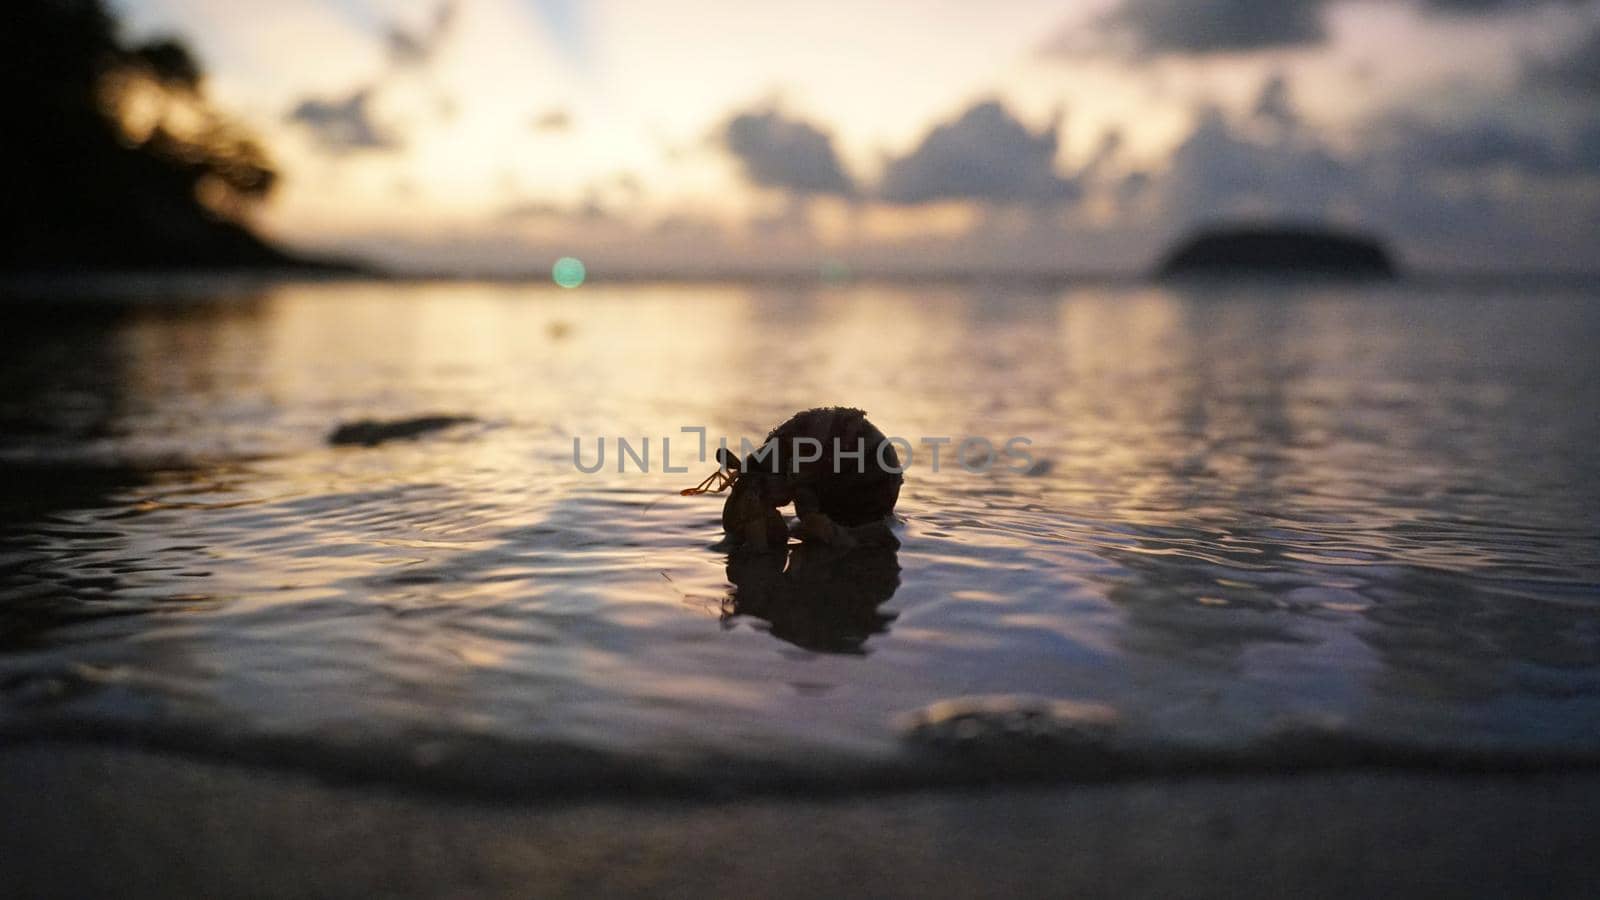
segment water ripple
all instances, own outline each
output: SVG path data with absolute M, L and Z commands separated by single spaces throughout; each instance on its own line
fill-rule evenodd
M 1463 291 L 1449 299 L 1341 290 L 1192 295 L 1134 287 L 1062 291 L 603 287 L 573 295 L 497 285 L 344 285 L 271 288 L 254 300 L 171 312 L 136 304 L 86 330 L 33 320 L 0 342 L 0 421 L 29 423 L 0 440 L 0 736 L 86 736 L 475 784 L 824 783 L 1362 764 L 1469 765 L 1591 764 L 1600 746 L 1600 492 L 1591 461 L 1600 442 L 1597 297 Z M 717 501 L 675 496 L 701 473 L 575 472 L 571 437 L 674 439 L 675 463 L 689 424 L 752 439 L 795 409 L 835 400 L 863 406 L 886 431 L 905 436 L 1030 436 L 1036 461 L 1024 471 L 912 467 L 899 511 L 899 550 L 732 559 L 717 551 Z M 486 424 L 365 448 L 326 446 L 332 424 L 441 410 Z

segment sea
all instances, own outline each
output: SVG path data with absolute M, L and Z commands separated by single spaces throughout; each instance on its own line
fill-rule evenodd
M 1522 771 L 1600 765 L 1600 283 L 1574 279 L 1417 277 L 1391 282 L 1040 280 L 590 282 L 576 289 L 524 282 L 269 279 L 189 276 L 11 284 L 0 299 L 0 743 L 85 742 L 491 796 L 649 792 L 810 791 L 1368 767 Z M 730 554 L 720 542 L 721 495 L 681 496 L 717 466 L 707 451 L 763 436 L 799 409 L 858 406 L 909 458 L 889 546 L 799 545 L 766 554 Z

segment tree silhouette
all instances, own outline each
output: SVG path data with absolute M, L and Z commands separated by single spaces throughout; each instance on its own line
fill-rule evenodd
M 300 262 L 257 238 L 246 225 L 250 211 L 271 193 L 278 175 L 255 139 L 208 104 L 201 67 L 184 44 L 171 37 L 133 46 L 124 42 L 102 0 L 11 0 L 0 36 L 0 114 L 6 117 L 0 148 L 0 270 L 71 270 L 109 268 L 275 266 Z

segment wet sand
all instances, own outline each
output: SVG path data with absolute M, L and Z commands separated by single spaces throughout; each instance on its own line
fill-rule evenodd
M 829 799 L 746 797 L 713 802 L 606 798 L 583 803 L 499 804 L 376 786 L 328 784 L 304 775 L 116 749 L 40 743 L 0 749 L 0 867 L 11 896 L 609 896 L 1235 896 L 1267 893 L 1302 896 L 1589 896 L 1600 875 L 1600 775 L 1479 776 L 1367 773 L 1179 779 L 995 790 L 892 793 Z

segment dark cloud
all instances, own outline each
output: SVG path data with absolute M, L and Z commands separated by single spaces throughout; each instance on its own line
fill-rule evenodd
M 1082 179 L 1097 175 L 1105 170 L 1120 156 L 1124 143 L 1123 135 L 1120 130 L 1112 129 L 1103 134 L 1092 155 L 1075 177 Z
M 1487 14 L 1500 13 L 1549 5 L 1581 6 L 1590 0 L 1422 0 L 1422 6 L 1430 10 L 1453 14 Z
M 1150 192 L 1153 180 L 1151 173 L 1144 171 L 1137 171 L 1127 174 L 1112 184 L 1112 198 L 1120 209 L 1126 209 L 1141 202 Z
M 1600 176 L 1600 120 L 1594 120 L 1587 123 L 1577 130 L 1569 147 L 1570 159 L 1572 163 L 1578 170 Z M 1600 208 L 1595 211 L 1600 216 Z
M 378 125 L 372 117 L 371 106 L 374 96 L 402 70 L 428 65 L 453 30 L 457 11 L 456 0 L 445 0 L 435 7 L 434 14 L 422 29 L 410 30 L 398 25 L 390 25 L 385 34 L 389 63 L 387 70 L 372 83 L 355 89 L 343 99 L 309 97 L 300 101 L 286 116 L 287 121 L 304 127 L 324 151 L 339 154 L 361 151 L 389 151 L 398 149 L 403 143 L 397 136 Z M 459 114 L 455 98 L 440 95 L 435 107 L 441 121 L 451 121 Z
M 340 153 L 359 151 L 385 151 L 398 149 L 400 142 L 377 125 L 371 116 L 370 105 L 373 89 L 366 86 L 339 100 L 303 99 L 286 117 L 288 121 L 304 127 L 321 147 L 329 152 Z
M 1321 17 L 1329 0 L 1125 0 L 1102 21 L 1105 28 L 1128 35 L 1137 50 L 1150 54 L 1198 54 L 1249 51 L 1320 43 L 1327 37 Z
M 1530 60 L 1524 66 L 1522 79 L 1524 86 L 1536 89 L 1545 89 L 1587 96 L 1600 96 L 1600 27 L 1596 27 L 1582 40 L 1557 56 Z
M 1576 173 L 1580 168 L 1574 156 L 1551 137 L 1518 129 L 1490 118 L 1479 118 L 1467 122 L 1446 124 L 1421 122 L 1413 119 L 1399 120 L 1387 124 L 1382 131 L 1383 150 L 1409 167 L 1439 173 L 1478 172 L 1495 169 L 1514 171 L 1529 175 L 1555 175 Z
M 1104 48 L 1106 35 L 1122 38 L 1122 47 L 1140 55 L 1200 55 L 1222 53 L 1238 53 L 1320 45 L 1328 39 L 1324 15 L 1331 8 L 1349 0 L 1122 0 L 1097 22 L 1100 40 L 1090 41 L 1066 32 L 1047 42 L 1042 52 L 1046 55 L 1076 55 Z M 1428 12 L 1460 16 L 1501 14 L 1550 5 L 1581 6 L 1593 0 L 1410 0 Z
M 1293 105 L 1289 81 L 1281 72 L 1268 78 L 1264 84 L 1254 106 L 1253 115 L 1257 118 L 1282 127 L 1291 127 L 1298 123 L 1299 117 Z
M 881 199 L 895 204 L 916 204 L 948 200 L 972 200 L 1003 204 L 1049 205 L 1075 200 L 1082 192 L 1076 179 L 1060 176 L 1054 168 L 1058 142 L 1054 123 L 1035 135 L 996 101 L 983 101 L 972 106 L 953 121 L 935 126 L 909 154 L 888 161 L 880 190 Z
M 747 179 L 757 186 L 782 189 L 795 195 L 828 195 L 851 196 L 857 193 L 853 181 L 843 168 L 835 150 L 831 134 L 805 121 L 787 116 L 776 109 L 735 114 L 721 126 L 717 136 L 723 148 L 739 162 Z
M 1255 141 L 1217 109 L 1202 110 L 1192 133 L 1173 151 L 1163 180 L 1167 209 L 1175 217 L 1188 220 L 1235 215 L 1266 215 L 1312 219 L 1327 214 L 1341 198 L 1350 194 L 1358 177 L 1351 167 L 1321 143 L 1296 132 L 1266 141 Z
M 422 67 L 432 60 L 451 33 L 456 19 L 457 7 L 454 0 L 446 0 L 436 7 L 433 17 L 421 30 L 410 30 L 398 25 L 390 25 L 385 36 L 391 62 L 398 67 Z
M 1600 219 L 1600 115 L 1541 126 L 1511 107 L 1495 106 L 1455 121 L 1425 120 L 1415 116 L 1391 116 L 1365 122 L 1361 144 L 1352 147 L 1312 128 L 1291 103 L 1291 83 L 1262 93 L 1283 100 L 1275 115 L 1284 126 L 1262 130 L 1256 108 L 1233 117 L 1211 107 L 1198 112 L 1193 127 L 1159 169 L 1108 180 L 1104 186 L 1119 208 L 1118 221 L 1174 232 L 1205 220 L 1253 218 L 1330 221 L 1376 230 L 1431 263 L 1493 260 L 1532 265 L 1565 265 L 1592 240 L 1574 224 Z

